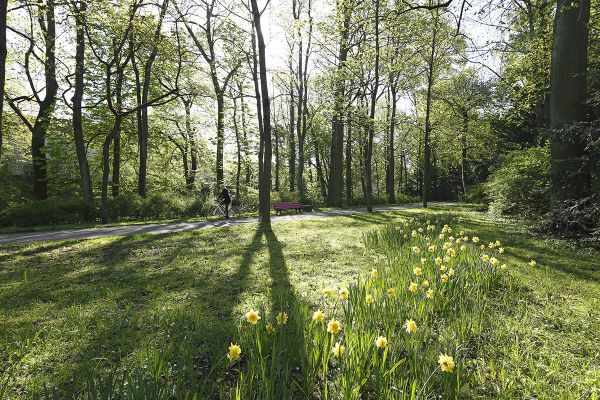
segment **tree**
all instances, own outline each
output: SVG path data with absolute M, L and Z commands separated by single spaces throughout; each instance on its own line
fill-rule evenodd
M 241 64 L 241 58 L 234 56 L 232 60 L 221 60 L 217 52 L 217 43 L 221 41 L 233 47 L 233 37 L 242 35 L 232 22 L 217 12 L 217 0 L 202 2 L 200 7 L 204 8 L 205 19 L 203 24 L 198 24 L 203 34 L 202 38 L 193 30 L 190 22 L 185 14 L 179 8 L 176 2 L 174 3 L 178 13 L 182 19 L 189 34 L 197 48 L 209 67 L 210 76 L 217 104 L 217 115 L 216 124 L 217 128 L 216 147 L 216 180 L 217 186 L 223 183 L 224 175 L 224 155 L 225 127 L 224 123 L 225 111 L 225 95 L 231 80 Z
M 270 202 L 272 153 L 271 142 L 271 110 L 267 79 L 265 43 L 261 23 L 261 15 L 257 4 L 257 0 L 251 0 L 252 17 L 253 25 L 256 35 L 259 68 L 260 72 L 260 88 L 262 104 L 262 124 L 263 128 L 260 137 L 261 157 L 259 157 L 259 206 L 260 222 L 261 228 L 265 231 L 271 231 L 271 225 L 270 212 L 271 206 Z
M 75 79 L 74 92 L 72 100 L 72 109 L 73 115 L 72 119 L 73 133 L 79 169 L 82 193 L 86 200 L 93 200 L 92 184 L 83 131 L 83 118 L 82 114 L 83 106 L 85 63 L 85 37 L 87 1 L 71 1 L 71 7 L 75 18 L 76 36 L 75 69 L 74 75 Z
M 334 111 L 332 122 L 332 133 L 327 200 L 328 205 L 340 207 L 343 205 L 343 165 L 345 105 L 347 101 L 345 97 L 345 71 L 349 48 L 349 29 L 351 14 L 351 9 L 346 0 L 338 0 L 336 3 L 336 10 L 338 18 L 340 37 L 338 61 L 335 78 Z M 349 203 L 351 198 L 351 189 L 347 191 L 347 197 Z M 348 137 L 348 143 L 352 139 Z
M 55 0 L 49 0 L 44 3 L 31 4 L 25 5 L 32 20 L 37 20 L 43 41 L 44 55 L 43 59 L 36 54 L 37 43 L 33 33 L 34 27 L 32 22 L 29 35 L 22 32 L 18 33 L 29 42 L 29 46 L 24 55 L 24 68 L 30 85 L 31 95 L 14 98 L 7 98 L 9 105 L 31 132 L 31 151 L 33 171 L 33 197 L 38 200 L 47 199 L 48 193 L 47 159 L 44 150 L 46 134 L 50 125 L 57 99 L 58 85 L 56 74 L 56 58 L 55 54 L 56 44 Z M 38 60 L 43 64 L 44 74 L 44 88 L 38 89 L 32 77 L 32 68 L 30 61 L 32 57 Z M 37 105 L 38 111 L 35 119 L 32 124 L 18 105 L 22 102 L 33 102 Z M 43 89 L 45 93 L 43 97 L 38 96 Z
M 3 116 L 4 108 L 5 86 L 6 69 L 7 49 L 7 39 L 6 35 L 7 29 L 8 0 L 0 0 L 0 164 L 2 160 L 3 138 Z
M 586 120 L 587 114 L 586 108 L 587 92 L 588 42 L 589 33 L 588 26 L 590 15 L 590 0 L 558 0 L 555 18 L 551 70 L 550 103 L 550 128 L 556 130 L 551 136 L 551 199 L 554 207 L 569 199 L 580 199 L 589 195 L 591 189 L 589 168 L 584 161 L 586 144 L 584 138 L 577 134 L 565 135 L 558 131 L 568 125 Z

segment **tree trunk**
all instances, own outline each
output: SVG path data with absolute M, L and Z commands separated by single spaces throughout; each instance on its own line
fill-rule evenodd
M 550 115 L 550 129 L 560 129 L 572 123 L 586 121 L 586 97 L 588 57 L 587 53 L 589 32 L 590 0 L 558 0 L 554 26 L 554 39 L 551 66 Z M 555 132 L 551 136 L 551 192 L 552 206 L 556 207 L 568 199 L 580 199 L 590 195 L 591 181 L 589 165 L 585 161 L 585 139 L 573 131 L 568 138 L 564 133 Z
M 394 141 L 396 121 L 396 108 L 397 94 L 395 84 L 390 87 L 391 93 L 391 102 L 389 135 L 388 164 L 388 172 L 387 176 L 388 180 L 388 191 L 389 203 L 393 205 L 396 201 L 395 196 L 395 145 Z
M 85 30 L 87 5 L 86 1 L 73 1 L 73 9 L 75 17 L 76 29 L 75 78 L 74 94 L 72 99 L 73 103 L 73 117 L 72 119 L 74 139 L 80 175 L 82 192 L 85 199 L 89 201 L 93 200 L 92 185 L 83 132 L 82 111 L 82 106 L 84 87 L 85 57 Z M 79 8 L 76 4 L 79 3 Z
M 162 25 L 168 6 L 168 0 L 164 0 L 161 6 L 159 18 L 154 34 L 152 44 L 152 49 L 144 67 L 144 77 L 142 91 L 142 106 L 141 113 L 141 125 L 139 141 L 139 159 L 138 194 L 143 197 L 146 197 L 147 185 L 148 139 L 149 137 L 148 106 L 144 105 L 148 102 L 152 67 L 158 52 L 158 46 Z
M 45 5 L 45 22 L 40 19 L 40 26 L 44 32 L 45 48 L 44 73 L 46 87 L 44 99 L 40 102 L 37 116 L 32 131 L 32 137 L 31 148 L 33 164 L 33 190 L 34 198 L 38 200 L 46 199 L 48 194 L 47 170 L 46 155 L 44 151 L 46 133 L 49 127 L 56 102 L 58 87 L 56 76 L 56 69 L 55 48 L 56 36 L 54 6 L 54 0 L 48 0 Z
M 189 100 L 183 99 L 185 114 L 185 119 L 186 133 L 189 144 L 186 141 L 186 148 L 189 152 L 188 158 L 190 159 L 191 163 L 190 167 L 187 173 L 188 179 L 186 188 L 188 193 L 193 193 L 195 189 L 195 185 L 197 169 L 197 144 L 194 129 L 192 128 L 191 113 L 191 107 L 194 100 L 190 98 Z M 185 165 L 188 166 L 187 160 L 185 160 Z
M 315 137 L 314 143 L 315 157 L 315 163 L 317 174 L 317 181 L 318 179 L 321 195 L 325 200 L 327 197 L 327 184 L 325 181 L 323 169 L 318 142 Z
M 261 97 L 262 101 L 263 131 L 261 135 L 261 146 L 264 152 L 263 158 L 258 161 L 262 165 L 259 177 L 259 202 L 260 222 L 261 228 L 265 231 L 271 231 L 271 222 L 270 215 L 271 161 L 272 152 L 271 143 L 271 111 L 267 77 L 265 43 L 262 31 L 261 22 L 261 17 L 256 0 L 251 0 L 253 19 L 254 25 L 256 32 L 260 71 Z
M 7 14 L 8 0 L 0 0 L 0 166 L 2 161 L 3 139 L 3 112 L 5 88 L 6 61 L 7 57 L 7 40 L 6 36 L 7 24 Z
M 225 113 L 224 95 L 221 90 L 216 94 L 217 100 L 217 132 L 216 155 L 216 182 L 218 188 L 224 181 L 224 128 L 225 130 L 224 121 L 224 111 Z
M 302 126 L 302 122 L 304 99 L 304 89 L 303 66 L 303 44 L 300 25 L 298 25 L 299 46 L 298 55 L 298 73 L 297 78 L 299 83 L 298 90 L 297 112 L 296 129 L 296 134 L 298 142 L 298 156 L 297 179 L 297 183 L 300 199 L 302 202 L 305 198 L 304 173 L 305 155 L 305 144 L 303 139 Z
M 338 0 L 336 6 L 339 12 L 343 13 L 343 21 L 341 31 L 341 37 L 339 47 L 339 59 L 337 67 L 336 85 L 334 103 L 334 113 L 332 123 L 332 138 L 331 145 L 327 205 L 334 207 L 342 207 L 343 203 L 343 163 L 344 141 L 344 105 L 346 101 L 345 94 L 345 84 L 344 71 L 348 53 L 348 41 L 350 18 L 351 14 L 346 1 Z
M 274 190 L 277 192 L 281 191 L 280 190 L 280 134 L 278 126 L 274 133 L 275 135 L 275 186 Z
M 465 196 L 467 192 L 466 185 L 466 173 L 467 151 L 467 144 L 468 122 L 468 114 L 465 112 L 463 115 L 463 131 L 461 137 L 461 178 L 463 193 Z
M 348 111 L 346 123 L 346 144 L 345 153 L 346 185 L 346 196 L 347 202 L 349 206 L 353 203 L 353 190 L 352 167 L 352 124 L 351 115 L 350 111 Z M 331 174 L 331 168 L 330 170 L 330 176 Z
M 241 136 L 237 120 L 237 102 L 234 96 L 233 101 L 233 118 L 234 130 L 236 141 L 237 168 L 236 171 L 236 188 L 235 192 L 237 197 L 239 197 L 240 193 L 241 178 L 242 158 L 242 149 Z
M 424 141 L 424 152 L 423 175 L 423 184 L 422 195 L 423 207 L 427 208 L 431 190 L 431 146 L 430 142 L 431 126 L 430 120 L 431 112 L 431 107 L 434 67 L 437 34 L 438 32 L 438 22 L 439 14 L 437 8 L 434 12 L 434 22 L 432 36 L 430 59 L 428 61 L 427 93 L 426 98 L 425 134 Z
M 289 147 L 288 152 L 289 158 L 288 162 L 289 176 L 289 187 L 291 192 L 295 191 L 296 175 L 296 151 L 295 128 L 295 119 L 294 88 L 293 79 L 291 79 L 290 86 L 290 121 L 289 125 L 290 129 L 289 134 Z M 291 59 L 290 61 L 290 68 L 292 71 Z
M 367 145 L 366 143 L 365 166 L 366 192 L 367 212 L 373 212 L 372 201 L 372 191 L 373 187 L 372 180 L 372 158 L 375 129 L 375 115 L 379 81 L 379 60 L 380 56 L 379 33 L 379 0 L 375 0 L 375 54 L 374 77 L 374 81 L 371 96 L 370 115 Z

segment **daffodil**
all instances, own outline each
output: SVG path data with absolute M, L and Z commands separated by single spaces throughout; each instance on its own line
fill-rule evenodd
M 438 361 L 439 365 L 440 363 L 440 368 L 443 372 L 452 373 L 455 366 L 454 362 L 453 357 L 449 356 L 445 354 L 440 354 Z
M 368 304 L 372 304 L 374 302 L 374 298 L 373 297 L 371 294 L 367 294 L 365 298 L 366 303 Z
M 428 247 L 428 251 L 430 252 L 434 252 L 436 250 L 436 246 L 435 245 L 431 245 Z
M 416 237 L 417 235 L 417 231 L 416 230 L 412 230 L 412 234 L 411 232 L 412 237 Z
M 499 247 L 498 250 L 499 253 L 502 254 L 503 254 L 505 250 L 504 249 L 503 247 Z
M 275 329 L 272 323 L 268 323 L 266 326 L 266 330 L 268 334 L 270 334 L 274 333 Z
M 412 249 L 413 252 L 417 254 L 420 253 L 420 248 L 417 246 L 413 246 Z
M 340 344 L 340 342 L 336 342 L 332 350 L 333 356 L 337 358 L 341 357 L 345 351 L 345 346 Z
M 454 276 L 455 272 L 453 268 L 450 268 L 448 272 L 448 276 Z
M 288 317 L 287 313 L 285 312 L 279 312 L 279 313 L 276 318 L 278 325 L 284 325 L 287 323 Z
M 340 289 L 339 292 L 340 297 L 345 300 L 348 299 L 349 295 L 349 290 L 346 288 L 344 287 Z
M 422 257 L 421 260 L 421 264 L 425 264 L 427 261 L 427 259 Z
M 491 265 L 495 266 L 493 267 L 498 267 L 500 265 L 500 261 L 494 257 L 491 257 L 489 261 Z
M 536 261 L 532 259 L 529 263 L 529 264 L 531 267 L 535 267 L 537 266 L 537 262 Z
M 430 289 L 426 292 L 426 297 L 430 299 L 434 298 L 433 297 L 433 291 L 434 290 Z
M 473 243 L 478 243 L 480 241 L 479 237 L 475 236 L 473 236 L 472 239 Z
M 417 330 L 417 326 L 415 321 L 411 319 L 407 319 L 405 322 L 404 326 L 405 330 L 409 333 L 413 333 Z
M 333 319 L 329 321 L 327 326 L 327 330 L 329 333 L 336 334 L 341 330 L 341 323 L 338 321 L 334 319 Z
M 312 320 L 314 322 L 322 323 L 324 322 L 325 314 L 320 310 L 318 310 L 313 313 Z
M 500 269 L 504 270 L 508 268 L 507 264 L 502 264 L 500 267 Z
M 394 298 L 396 295 L 396 289 L 394 288 L 390 288 L 387 290 L 387 294 L 390 298 Z
M 378 274 L 378 273 L 377 269 L 372 269 L 370 275 L 372 279 L 373 279 L 377 278 Z
M 418 230 L 419 233 L 422 233 L 423 232 L 423 228 L 421 227 L 419 227 Z
M 261 318 L 258 312 L 254 310 L 251 310 L 247 312 L 245 316 L 247 321 L 248 322 L 253 325 L 256 325 L 257 323 Z
M 480 247 L 481 250 L 485 250 L 486 248 L 487 247 L 483 244 L 481 244 Z
M 442 240 L 446 237 L 445 236 L 444 233 L 440 233 L 438 236 L 439 239 Z
M 413 269 L 413 273 L 417 276 L 423 275 L 422 274 L 422 269 L 420 267 L 416 267 Z
M 382 336 L 378 336 L 375 341 L 376 348 L 383 349 L 387 348 L 388 344 L 386 337 Z
M 444 265 L 442 265 L 441 264 L 440 269 L 441 272 L 445 272 L 447 269 L 448 268 Z
M 439 266 L 442 265 L 443 261 L 442 258 L 438 257 L 435 259 L 435 263 Z
M 409 290 L 414 293 L 416 293 L 418 289 L 418 287 L 417 283 L 413 282 L 411 282 L 409 286 Z
M 490 259 L 489 255 L 485 254 L 482 254 L 481 258 L 484 262 L 488 262 Z
M 428 280 L 424 280 L 421 285 L 424 289 L 427 289 L 429 287 L 429 283 Z
M 448 278 L 449 279 L 447 274 L 443 274 L 442 273 L 441 278 L 444 283 L 448 282 Z
M 465 251 L 466 250 L 466 246 L 465 245 L 461 245 L 460 248 L 461 251 Z
M 455 257 L 456 253 L 456 251 L 452 248 L 448 248 L 447 252 L 450 257 Z
M 464 231 L 460 231 L 459 234 L 460 236 L 464 236 L 465 232 L 464 234 Z
M 334 297 L 334 289 L 330 288 L 328 288 L 323 291 L 325 297 L 332 298 Z
M 241 352 L 241 348 L 239 345 L 231 343 L 229 347 L 227 357 L 230 362 L 233 362 L 240 358 Z
M 492 249 L 495 247 L 495 243 L 494 242 L 490 242 L 488 245 L 489 248 Z

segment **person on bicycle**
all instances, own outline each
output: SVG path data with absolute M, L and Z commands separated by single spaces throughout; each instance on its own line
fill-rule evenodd
M 229 219 L 229 207 L 231 203 L 231 199 L 230 194 L 228 188 L 223 185 L 220 185 L 220 193 L 217 198 L 218 203 L 225 207 L 225 219 Z

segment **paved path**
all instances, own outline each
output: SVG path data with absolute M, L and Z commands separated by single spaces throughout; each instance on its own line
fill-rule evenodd
M 185 222 L 141 224 L 108 227 L 86 228 L 69 229 L 43 232 L 0 234 L 0 244 L 20 244 L 34 242 L 89 239 L 112 236 L 129 236 L 141 234 L 158 234 L 171 233 L 237 225 L 258 222 L 258 217 L 250 217 L 241 219 L 194 222 Z M 366 207 L 348 209 L 324 211 L 278 216 L 271 217 L 273 222 L 310 219 L 322 217 L 351 215 L 366 212 Z M 373 207 L 375 212 L 404 210 L 421 207 L 415 203 L 406 205 L 389 205 Z M 451 205 L 451 203 L 432 203 L 431 206 L 442 206 Z

